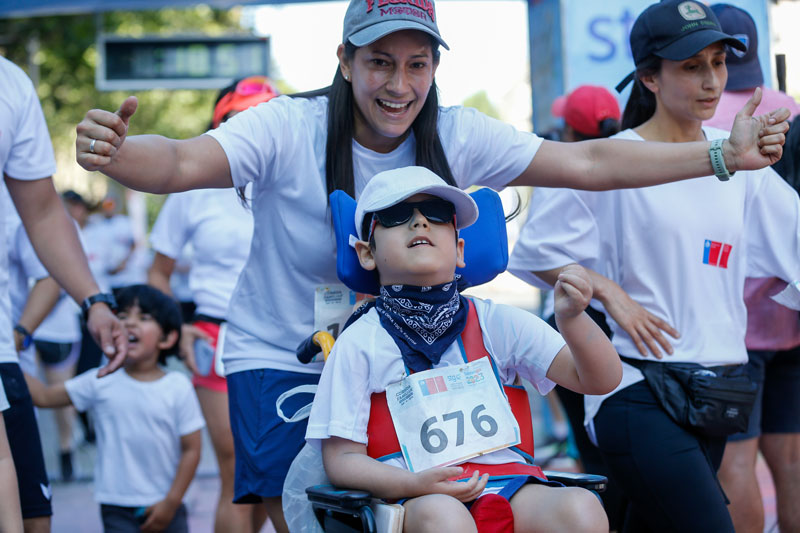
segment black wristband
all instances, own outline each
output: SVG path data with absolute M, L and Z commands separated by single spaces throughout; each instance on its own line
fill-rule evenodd
M 31 344 L 33 340 L 32 334 L 23 326 L 19 324 L 16 324 L 13 329 L 17 332 L 21 334 L 23 337 L 22 349 L 27 349 Z
M 88 297 L 81 303 L 81 307 L 84 321 L 88 321 L 88 314 L 92 305 L 96 303 L 105 303 L 113 311 L 117 311 L 117 303 L 112 293 L 98 293 Z

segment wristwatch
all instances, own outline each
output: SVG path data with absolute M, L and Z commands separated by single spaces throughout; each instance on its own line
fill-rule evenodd
M 84 321 L 88 321 L 88 314 L 92 305 L 96 303 L 105 303 L 113 311 L 117 311 L 117 303 L 112 293 L 98 293 L 84 299 L 81 306 Z
M 15 331 L 23 336 L 22 347 L 23 350 L 28 348 L 32 344 L 33 340 L 32 334 L 23 326 L 19 324 L 16 324 L 13 329 Z
M 716 139 L 711 142 L 711 146 L 709 148 L 709 154 L 713 171 L 716 177 L 721 181 L 728 181 L 729 179 L 736 172 L 730 173 L 725 164 L 722 147 L 724 139 Z

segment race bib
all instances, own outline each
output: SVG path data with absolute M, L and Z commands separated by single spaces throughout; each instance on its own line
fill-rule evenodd
M 359 299 L 357 293 L 349 289 L 342 283 L 316 287 L 314 301 L 314 331 L 325 331 L 337 338 L 347 320 L 354 310 L 354 306 Z M 311 361 L 323 361 L 323 356 L 320 352 Z
M 506 398 L 496 378 L 488 356 L 470 363 L 433 369 L 413 374 L 387 387 L 386 398 L 406 465 L 412 472 L 459 463 L 474 457 L 512 446 L 520 443 L 520 431 Z

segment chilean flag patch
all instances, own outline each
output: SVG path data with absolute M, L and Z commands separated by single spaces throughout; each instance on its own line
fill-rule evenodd
M 728 261 L 732 247 L 730 244 L 710 240 L 706 239 L 704 243 L 703 259 L 703 263 L 709 265 L 727 269 Z

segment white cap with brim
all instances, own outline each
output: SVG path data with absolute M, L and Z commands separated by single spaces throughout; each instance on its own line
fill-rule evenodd
M 450 202 L 455 206 L 457 230 L 467 227 L 476 222 L 478 215 L 478 209 L 477 205 L 470 195 L 458 188 L 448 185 L 437 175 L 425 167 L 411 166 L 382 172 L 375 175 L 366 185 L 358 199 L 354 219 L 359 239 L 363 240 L 362 229 L 363 221 L 366 214 L 373 213 L 397 204 L 416 194 L 429 194 Z

